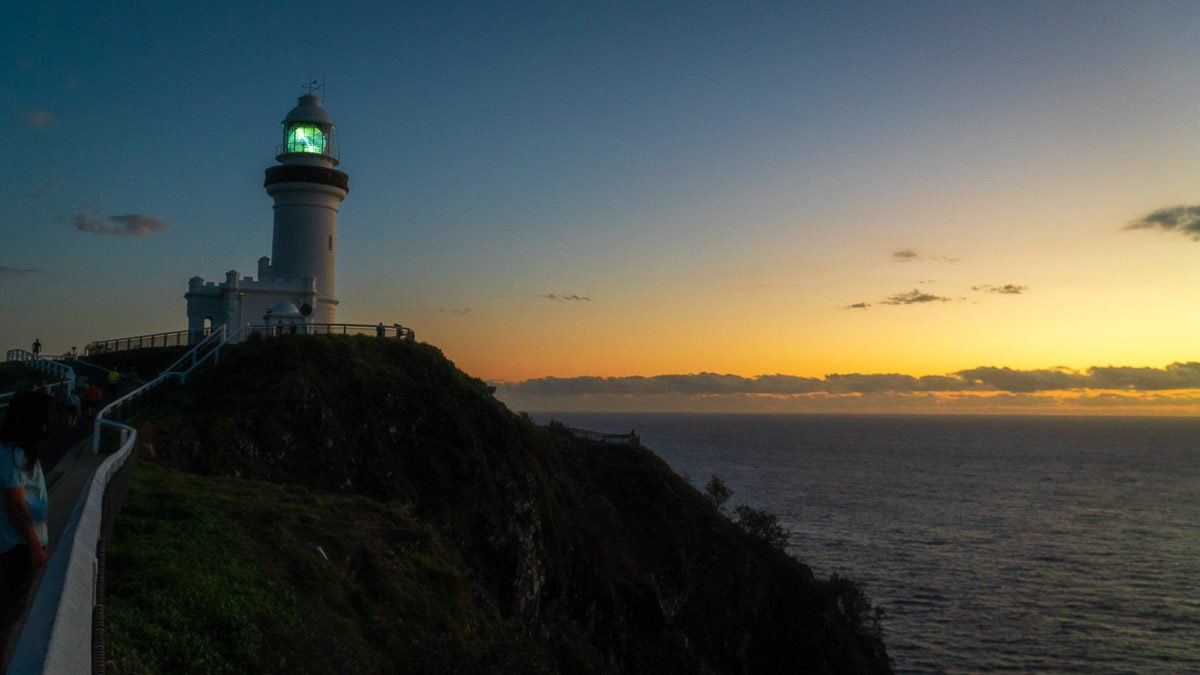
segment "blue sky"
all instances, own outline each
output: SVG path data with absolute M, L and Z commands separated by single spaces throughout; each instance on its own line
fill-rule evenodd
M 987 365 L 1025 369 L 1122 365 L 1157 368 L 1194 359 L 1198 323 L 1183 311 L 1200 287 L 1195 269 L 1200 243 L 1167 228 L 1124 229 L 1155 210 L 1195 203 L 1200 186 L 1200 52 L 1195 47 L 1200 7 L 1190 2 L 605 3 L 601 4 L 348 3 L 318 10 L 253 3 L 47 3 L 18 5 L 0 31 L 0 111 L 13 131 L 0 186 L 7 209 L 0 216 L 0 339 L 7 350 L 39 338 L 54 352 L 92 340 L 184 328 L 187 278 L 220 279 L 229 268 L 253 275 L 257 257 L 270 254 L 271 203 L 261 184 L 281 137 L 279 123 L 309 78 L 319 78 L 351 189 L 339 219 L 339 319 L 409 324 L 472 374 L 496 380 L 714 372 L 814 377 L 847 372 L 939 375 Z M 889 305 L 887 300 L 913 291 L 936 301 Z

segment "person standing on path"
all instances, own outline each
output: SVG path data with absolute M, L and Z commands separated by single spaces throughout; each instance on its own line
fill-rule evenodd
M 36 338 L 32 345 L 32 354 L 35 359 L 39 358 L 41 347 L 40 338 Z
M 39 444 L 47 437 L 53 409 L 53 398 L 47 394 L 25 390 L 13 396 L 6 415 L 0 426 L 0 499 L 3 503 L 3 513 L 0 519 L 0 673 L 7 670 L 9 654 L 8 647 L 14 631 L 26 612 L 32 589 L 47 563 L 47 493 L 39 457 Z

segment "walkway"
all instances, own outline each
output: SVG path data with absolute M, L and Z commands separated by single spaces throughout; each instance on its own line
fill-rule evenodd
M 106 455 L 92 453 L 93 420 L 83 413 L 74 428 L 67 426 L 66 417 L 63 413 L 57 417 L 48 437 L 42 444 L 42 455 L 40 459 L 45 475 L 48 492 L 48 515 L 49 553 L 52 561 L 55 551 L 84 492 L 85 487 L 96 468 L 106 459 Z M 11 637 L 11 643 L 0 647 L 7 661 L 21 632 L 19 625 Z M 101 408 L 113 399 L 105 392 L 97 409 Z M 36 592 L 36 587 L 31 593 L 31 601 Z M 15 663 L 10 670 L 16 670 Z
M 85 434 L 76 441 L 74 445 L 47 447 L 46 454 L 53 450 L 58 454 L 54 467 L 46 473 L 49 506 L 48 529 L 50 543 L 48 547 L 51 558 L 84 492 L 86 486 L 96 468 L 106 459 L 106 455 L 94 454 L 91 447 L 91 423 L 82 423 L 76 428 L 84 430 Z M 19 626 L 12 636 L 10 645 L 0 645 L 6 658 L 10 656 L 21 631 Z M 67 435 L 62 435 L 59 442 L 65 442 Z M 31 600 L 37 591 L 36 587 L 31 593 Z

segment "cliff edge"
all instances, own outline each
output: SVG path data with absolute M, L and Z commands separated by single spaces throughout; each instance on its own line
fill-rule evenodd
M 244 555 L 249 591 L 271 589 L 273 599 L 247 603 L 247 624 L 270 657 L 254 662 L 255 669 L 321 673 L 328 667 L 377 672 L 707 673 L 891 673 L 878 621 L 857 585 L 847 579 L 816 580 L 807 566 L 743 532 L 647 448 L 597 445 L 540 427 L 496 401 L 486 383 L 462 373 L 432 345 L 366 337 L 288 336 L 247 343 L 222 352 L 220 364 L 197 375 L 139 416 L 141 467 L 110 551 L 110 640 L 127 673 L 166 667 L 175 656 L 152 655 L 145 624 L 172 620 L 148 615 L 155 601 L 139 590 L 150 569 L 170 569 L 168 537 L 179 536 L 181 548 L 206 540 L 221 549 L 221 560 Z M 187 584 L 193 573 L 163 573 L 158 585 Z M 235 636 L 213 641 L 205 650 L 236 649 Z M 157 596 L 202 594 L 203 589 L 165 588 Z

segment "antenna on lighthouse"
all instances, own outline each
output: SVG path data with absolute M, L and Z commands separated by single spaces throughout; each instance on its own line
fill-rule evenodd
M 317 84 L 318 80 L 314 79 L 300 86 L 303 88 L 307 88 L 309 95 L 312 95 L 314 91 L 322 89 L 324 87 L 324 83 L 322 80 L 321 84 Z

